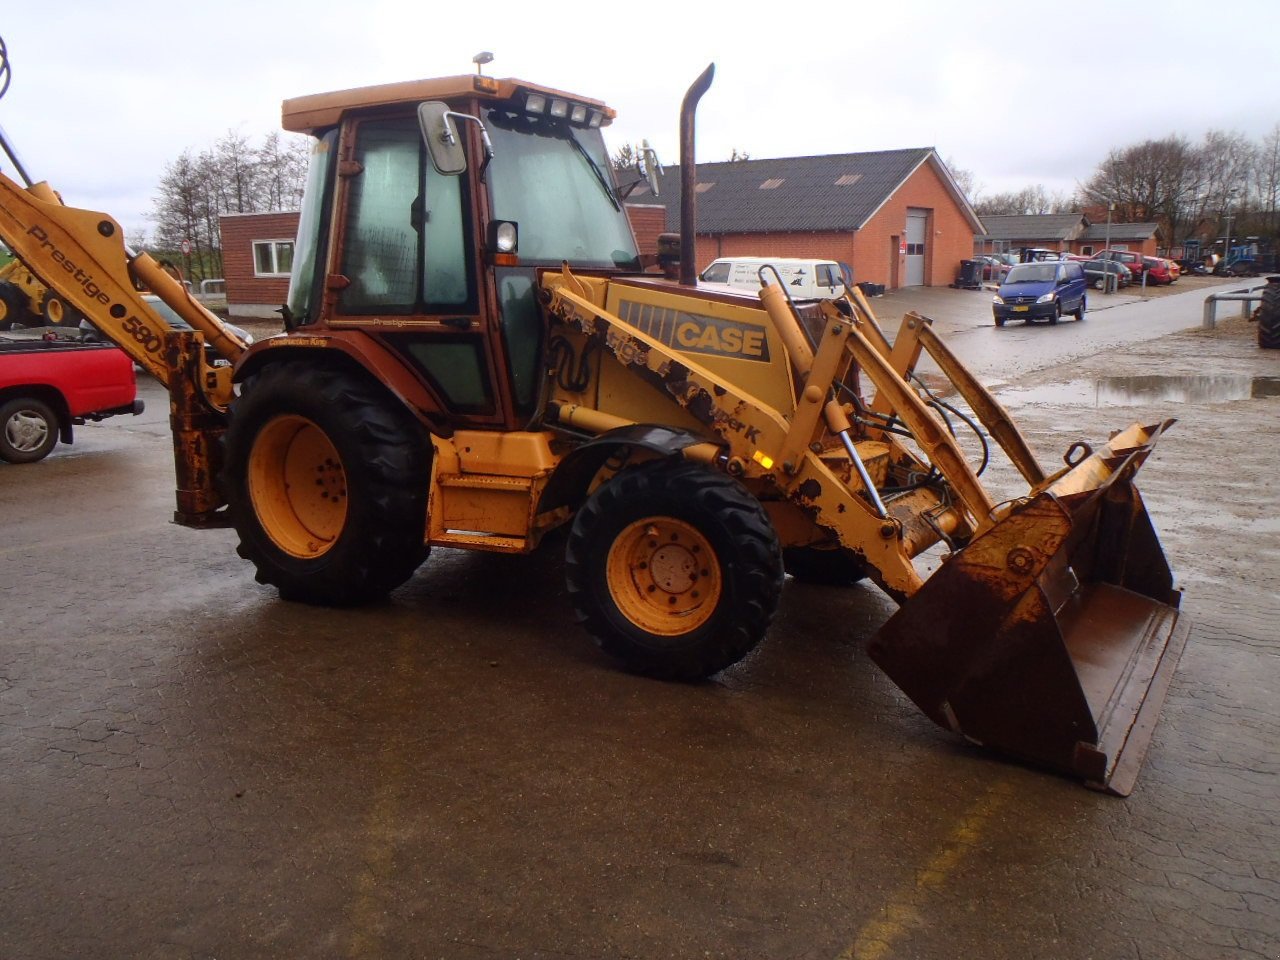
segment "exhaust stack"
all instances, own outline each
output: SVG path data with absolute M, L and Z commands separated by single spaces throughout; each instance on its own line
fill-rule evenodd
M 697 267 L 695 246 L 696 210 L 695 112 L 700 99 L 710 87 L 714 75 L 715 65 L 711 63 L 689 88 L 682 103 L 680 122 L 681 212 L 680 231 L 680 260 L 679 283 L 685 286 L 697 286 Z

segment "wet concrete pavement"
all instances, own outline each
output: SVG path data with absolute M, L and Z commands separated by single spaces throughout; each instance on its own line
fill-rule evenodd
M 1034 377 L 1005 376 L 1014 413 L 1044 461 L 1133 420 L 1180 416 L 1139 477 L 1196 624 L 1134 796 L 1120 801 L 986 755 L 936 729 L 868 662 L 861 645 L 892 610 L 875 588 L 827 589 L 790 583 L 769 638 L 749 660 L 704 685 L 661 684 L 626 675 L 601 658 L 571 622 L 555 546 L 531 559 L 436 551 L 413 580 L 377 608 L 334 612 L 284 603 L 255 582 L 229 531 L 195 532 L 170 525 L 172 475 L 163 394 L 147 384 L 148 413 L 80 429 L 76 444 L 31 467 L 0 467 L 0 764 L 0 955 L 17 960 L 75 957 L 210 958 L 262 957 L 1273 958 L 1280 952 L 1280 656 L 1280 508 L 1275 486 L 1278 398 L 1134 402 L 1119 407 L 1017 396 L 1016 389 L 1132 374 L 1277 376 L 1280 357 L 1255 350 L 1247 331 L 1153 337 L 1067 362 L 1028 358 Z M 989 482 L 1011 485 L 1012 471 L 996 467 Z

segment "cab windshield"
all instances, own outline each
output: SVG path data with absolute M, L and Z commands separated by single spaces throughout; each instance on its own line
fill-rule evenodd
M 564 259 L 577 266 L 638 269 L 638 253 L 624 209 L 614 190 L 608 155 L 599 129 L 574 127 L 564 121 L 513 113 L 501 108 L 487 109 L 483 118 L 493 143 L 494 156 L 486 171 L 494 219 L 516 221 L 519 232 L 519 255 L 522 262 L 558 264 Z
M 1042 282 L 1053 281 L 1055 277 L 1056 265 L 1052 264 L 1021 264 L 1012 268 L 1006 277 L 1004 283 L 1009 284 L 1027 282 Z

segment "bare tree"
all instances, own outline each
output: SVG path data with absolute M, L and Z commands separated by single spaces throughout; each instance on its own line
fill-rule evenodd
M 194 156 L 191 149 L 165 168 L 153 206 L 154 242 L 158 252 L 176 260 L 183 241 L 190 242 L 191 254 L 181 256 L 193 279 L 222 276 L 220 215 L 294 209 L 300 205 L 306 180 L 309 140 L 292 136 L 286 139 L 273 132 L 256 148 L 241 134 L 231 131 L 210 148 Z
M 944 161 L 944 165 L 950 173 L 954 181 L 971 204 L 975 203 L 979 189 L 974 172 L 970 170 L 958 167 L 953 158 L 949 157 Z
M 1001 215 L 1037 215 L 1073 212 L 1078 208 L 1074 200 L 1069 194 L 1049 192 L 1041 183 L 1018 190 L 994 194 L 983 198 L 975 204 L 975 210 L 980 216 Z
M 1259 143 L 1255 154 L 1254 181 L 1259 208 L 1258 212 L 1261 223 L 1261 232 L 1268 236 L 1276 237 L 1278 225 L 1277 208 L 1280 204 L 1280 122 Z
M 628 143 L 622 146 L 611 158 L 611 163 L 614 169 L 621 172 L 633 170 L 637 161 L 639 155 L 637 149 Z

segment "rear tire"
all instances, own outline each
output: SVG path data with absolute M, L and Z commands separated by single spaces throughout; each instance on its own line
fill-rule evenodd
M 425 526 L 430 444 L 425 434 L 411 416 L 363 378 L 343 370 L 294 362 L 272 364 L 243 384 L 240 397 L 232 404 L 220 485 L 240 540 L 238 554 L 256 565 L 258 581 L 275 586 L 284 599 L 324 606 L 347 606 L 379 599 L 406 581 L 426 557 Z
M 578 511 L 566 547 L 566 583 L 577 617 L 603 650 L 635 672 L 668 679 L 695 680 L 715 674 L 744 658 L 762 639 L 779 603 L 783 578 L 782 557 L 774 527 L 758 501 L 735 480 L 692 462 L 661 460 L 629 468 L 598 488 Z
M 1280 349 L 1280 280 L 1270 279 L 1263 290 L 1259 312 L 1257 336 L 1259 348 L 1267 349 Z
M 0 459 L 15 464 L 31 463 L 43 459 L 52 451 L 58 440 L 59 432 L 58 419 L 52 408 L 40 400 L 18 397 L 0 405 Z

